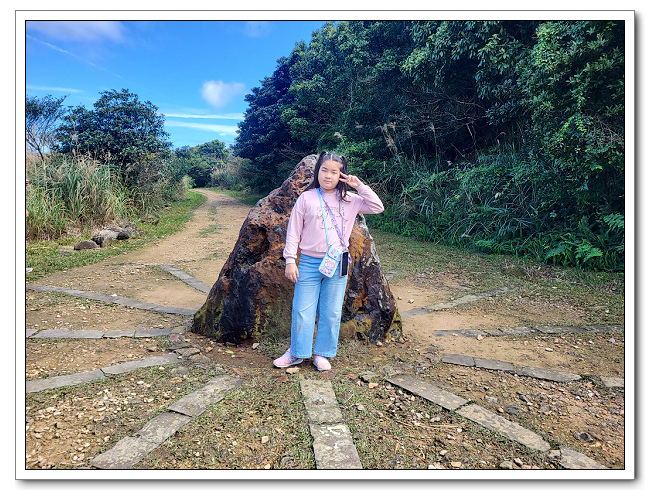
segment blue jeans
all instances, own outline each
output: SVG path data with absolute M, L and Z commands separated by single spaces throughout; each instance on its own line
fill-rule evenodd
M 292 310 L 291 343 L 290 351 L 292 356 L 300 358 L 310 358 L 313 354 L 330 358 L 336 356 L 342 310 L 347 284 L 347 276 L 339 276 L 339 266 L 334 274 L 330 279 L 317 270 L 322 260 L 302 254 L 298 266 L 299 278 L 295 285 Z M 316 327 L 316 338 L 313 342 L 316 316 L 319 318 Z

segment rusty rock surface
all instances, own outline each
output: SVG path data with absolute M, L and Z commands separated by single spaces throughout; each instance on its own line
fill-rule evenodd
M 260 340 L 265 337 L 290 338 L 292 300 L 294 284 L 285 278 L 283 253 L 290 213 L 298 197 L 311 181 L 317 156 L 309 155 L 301 161 L 282 185 L 256 204 L 241 227 L 238 239 L 209 294 L 205 303 L 194 316 L 192 332 L 237 345 L 248 339 Z M 387 281 L 382 271 L 373 240 L 362 215 L 357 215 L 350 239 L 350 255 L 353 261 L 350 267 L 347 291 L 342 313 L 341 338 L 356 338 L 374 343 L 401 336 L 401 319 Z

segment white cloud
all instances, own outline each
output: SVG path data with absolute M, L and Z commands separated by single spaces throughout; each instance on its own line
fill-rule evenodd
M 29 35 L 26 35 L 26 39 L 29 39 L 42 44 L 53 50 L 57 51 L 79 60 L 86 64 L 90 65 L 99 69 L 107 72 L 111 74 L 115 77 L 122 79 L 120 75 L 113 73 L 109 70 L 100 66 L 85 58 L 81 57 L 76 54 L 52 44 L 38 39 L 33 37 Z
M 51 92 L 72 93 L 79 93 L 83 91 L 71 88 L 53 87 L 36 85 L 26 84 L 26 90 L 43 91 Z
M 246 90 L 245 84 L 236 82 L 230 83 L 225 83 L 222 81 L 217 81 L 213 80 L 204 83 L 202 89 L 202 96 L 208 103 L 214 107 L 221 107 L 227 104 L 236 96 L 245 94 Z
M 196 129 L 219 133 L 227 135 L 235 136 L 239 127 L 235 126 L 214 124 L 197 123 L 169 120 L 165 120 L 165 127 L 176 127 Z
M 244 119 L 243 113 L 232 113 L 213 115 L 215 114 L 200 114 L 178 113 L 170 113 L 162 112 L 167 117 L 181 118 L 202 119 L 215 119 L 232 120 L 236 120 L 240 121 Z
M 27 31 L 35 30 L 42 33 L 52 38 L 63 40 L 99 40 L 106 39 L 114 41 L 122 41 L 125 33 L 124 25 L 118 21 L 27 21 L 26 26 Z
M 265 37 L 270 33 L 271 29 L 271 23 L 268 21 L 246 21 L 245 26 L 245 34 L 250 37 L 257 38 Z

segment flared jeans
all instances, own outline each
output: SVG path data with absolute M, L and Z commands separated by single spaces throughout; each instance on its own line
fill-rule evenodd
M 294 293 L 292 309 L 291 344 L 290 351 L 292 356 L 299 358 L 310 358 L 312 354 L 330 358 L 336 356 L 343 303 L 347 284 L 347 276 L 339 276 L 339 263 L 335 273 L 330 279 L 317 270 L 322 260 L 302 254 L 300 259 L 298 270 L 299 276 L 294 288 Z M 314 328 L 316 324 L 316 337 L 314 341 Z

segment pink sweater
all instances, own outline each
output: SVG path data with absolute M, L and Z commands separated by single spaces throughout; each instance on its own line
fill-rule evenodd
M 287 263 L 295 263 L 298 249 L 306 255 L 317 258 L 323 258 L 328 247 L 323 220 L 323 215 L 317 189 L 312 189 L 302 193 L 297 200 L 292 210 L 289 220 L 285 247 L 283 255 Z M 345 217 L 345 244 L 349 246 L 349 239 L 357 214 L 380 214 L 384 209 L 382 202 L 370 187 L 362 184 L 356 190 L 358 194 L 348 192 L 347 201 L 340 203 Z M 343 230 L 337 192 L 329 194 L 324 193 L 323 201 L 330 244 L 341 248 L 340 240 L 324 202 L 328 203 L 335 215 L 339 230 Z

